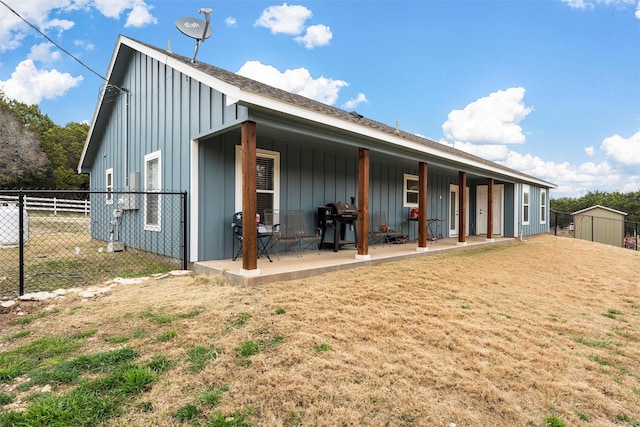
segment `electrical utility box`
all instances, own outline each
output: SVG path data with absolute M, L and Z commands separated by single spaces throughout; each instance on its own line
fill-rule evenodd
M 139 200 L 142 195 L 135 193 L 128 193 L 128 191 L 135 192 L 140 191 L 140 172 L 131 172 L 129 175 L 129 185 L 125 187 L 125 192 L 122 196 L 123 201 L 122 210 L 135 210 L 139 209 Z

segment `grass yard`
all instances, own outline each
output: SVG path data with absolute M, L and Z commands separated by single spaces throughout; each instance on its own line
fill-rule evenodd
M 220 276 L 175 277 L 136 285 L 120 285 L 110 294 L 87 300 L 71 295 L 57 301 L 21 303 L 0 312 L 0 425 L 223 426 L 450 426 L 634 426 L 640 425 L 640 253 L 594 243 L 544 235 L 529 240 L 337 272 L 311 278 L 254 287 L 229 286 Z
M 24 249 L 25 293 L 40 291 L 51 291 L 56 289 L 91 285 L 116 277 L 136 277 L 169 271 L 178 267 L 178 262 L 169 262 L 167 258 L 145 252 L 128 249 L 123 252 L 108 252 L 108 242 L 92 239 L 89 230 L 89 216 L 68 214 L 55 216 L 49 215 L 30 215 L 28 240 Z M 19 288 L 19 248 L 0 248 L 0 297 L 17 295 Z

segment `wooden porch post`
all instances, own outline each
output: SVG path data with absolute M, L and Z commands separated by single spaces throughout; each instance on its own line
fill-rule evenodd
M 466 244 L 466 214 L 467 210 L 466 201 L 466 172 L 459 171 L 459 212 L 459 225 L 458 244 Z
M 417 251 L 426 251 L 427 249 L 427 209 L 427 164 L 424 162 L 419 162 L 419 183 L 418 206 L 419 213 L 418 220 L 418 244 Z
M 488 185 L 487 208 L 487 234 L 486 236 L 487 240 L 493 240 L 493 195 L 494 179 L 490 178 L 488 180 Z
M 357 238 L 357 259 L 369 259 L 368 248 L 369 220 L 369 183 L 370 161 L 370 150 L 363 148 L 359 148 L 358 173 L 358 197 Z
M 256 123 L 251 121 L 244 121 L 241 126 L 242 177 L 242 226 L 243 230 L 242 261 L 243 270 L 257 270 L 257 231 L 256 224 L 257 204 L 256 181 Z

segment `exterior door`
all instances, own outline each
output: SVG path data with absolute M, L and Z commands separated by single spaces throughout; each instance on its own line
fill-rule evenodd
M 476 186 L 476 224 L 477 234 L 487 234 L 487 218 L 488 196 L 488 186 L 484 185 Z M 503 201 L 504 185 L 494 185 L 493 192 L 493 235 L 503 235 Z
M 450 184 L 449 209 L 449 236 L 452 237 L 458 236 L 459 230 L 459 201 L 458 197 L 459 185 Z M 466 217 L 466 229 L 467 231 L 466 235 L 468 235 L 469 225 L 469 212 L 467 208 Z M 466 197 L 466 203 L 469 207 L 469 190 L 467 186 Z

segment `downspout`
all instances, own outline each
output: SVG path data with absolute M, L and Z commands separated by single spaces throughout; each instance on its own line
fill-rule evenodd
M 128 134 L 128 110 L 129 92 L 125 89 L 121 89 L 124 95 L 123 114 L 123 125 L 124 157 L 124 184 L 125 188 L 130 190 L 129 187 L 129 152 L 128 145 L 129 147 Z

